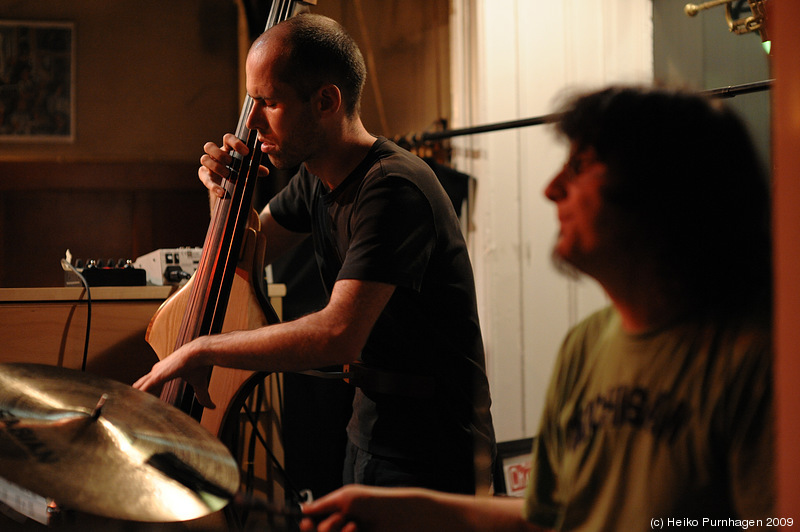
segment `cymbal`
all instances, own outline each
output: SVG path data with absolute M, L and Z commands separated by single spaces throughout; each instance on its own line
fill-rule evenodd
M 0 363 L 0 476 L 65 508 L 118 519 L 155 522 L 182 521 L 201 517 L 224 507 L 239 488 L 239 469 L 228 449 L 190 416 L 153 396 L 118 382 L 69 369 L 35 364 Z

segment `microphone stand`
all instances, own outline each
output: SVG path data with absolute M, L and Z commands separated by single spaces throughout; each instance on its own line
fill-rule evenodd
M 491 124 L 470 127 L 405 135 L 401 141 L 411 146 L 417 146 L 429 141 L 444 139 L 460 136 L 518 128 L 555 122 L 559 116 L 558 112 L 537 117 L 507 121 Z M 715 98 L 731 98 L 738 95 L 769 90 L 775 80 L 770 79 L 762 81 L 701 91 L 699 93 Z

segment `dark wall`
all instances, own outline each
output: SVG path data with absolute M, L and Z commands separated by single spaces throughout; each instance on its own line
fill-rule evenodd
M 249 40 L 239 37 L 239 2 L 235 0 L 77 0 L 66 2 L 47 0 L 0 0 L 2 20 L 74 23 L 74 60 L 75 136 L 69 141 L 38 141 L 0 137 L 0 287 L 53 286 L 64 284 L 59 261 L 68 247 L 76 258 L 135 258 L 160 247 L 201 246 L 208 223 L 208 204 L 195 176 L 203 143 L 235 128 L 243 95 L 240 85 L 240 44 Z M 392 137 L 424 130 L 450 114 L 448 0 L 382 0 L 378 3 L 324 0 L 313 10 L 342 21 L 371 60 L 363 107 L 364 121 L 371 132 Z
M 184 246 L 202 246 L 208 219 L 208 199 L 196 179 L 196 164 L 175 162 L 147 163 L 48 162 L 44 161 L 0 162 L 0 254 L 0 287 L 60 286 L 65 282 L 60 260 L 69 248 L 74 258 L 93 259 L 134 259 L 155 249 Z
M 770 60 L 761 47 L 761 40 L 757 33 L 738 35 L 730 32 L 725 17 L 725 8 L 721 6 L 701 12 L 696 17 L 688 17 L 684 12 L 685 0 L 653 0 L 654 46 L 654 71 L 656 80 L 684 85 L 698 89 L 712 89 L 755 82 L 770 79 Z M 765 165 L 769 165 L 771 140 L 770 116 L 771 94 L 767 91 L 739 96 L 728 100 L 728 104 L 736 109 L 749 126 L 751 134 L 758 147 Z M 736 148 L 732 147 L 731 156 L 735 158 Z
M 237 8 L 235 0 L 137 0 L 53 2 L 46 0 L 0 0 L 3 21 L 67 22 L 74 24 L 74 74 L 71 85 L 74 101 L 74 137 L 64 140 L 0 137 L 0 287 L 53 286 L 64 285 L 59 261 L 68 247 L 75 257 L 102 259 L 133 259 L 160 247 L 201 246 L 208 223 L 208 202 L 196 174 L 203 143 L 233 129 L 240 111 Z

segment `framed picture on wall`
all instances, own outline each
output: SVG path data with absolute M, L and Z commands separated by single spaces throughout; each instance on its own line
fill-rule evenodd
M 0 20 L 0 141 L 73 141 L 75 128 L 74 43 L 74 24 L 66 22 L 12 21 Z

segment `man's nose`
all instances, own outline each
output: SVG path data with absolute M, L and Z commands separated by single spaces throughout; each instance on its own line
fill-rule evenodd
M 256 102 L 254 102 L 250 110 L 249 110 L 245 124 L 247 128 L 252 130 L 265 129 L 264 126 L 266 124 L 266 120 L 263 119 L 263 114 L 260 105 Z
M 544 194 L 546 198 L 554 202 L 563 199 L 565 193 L 564 186 L 564 179 L 565 170 L 562 170 L 553 177 L 544 190 Z

